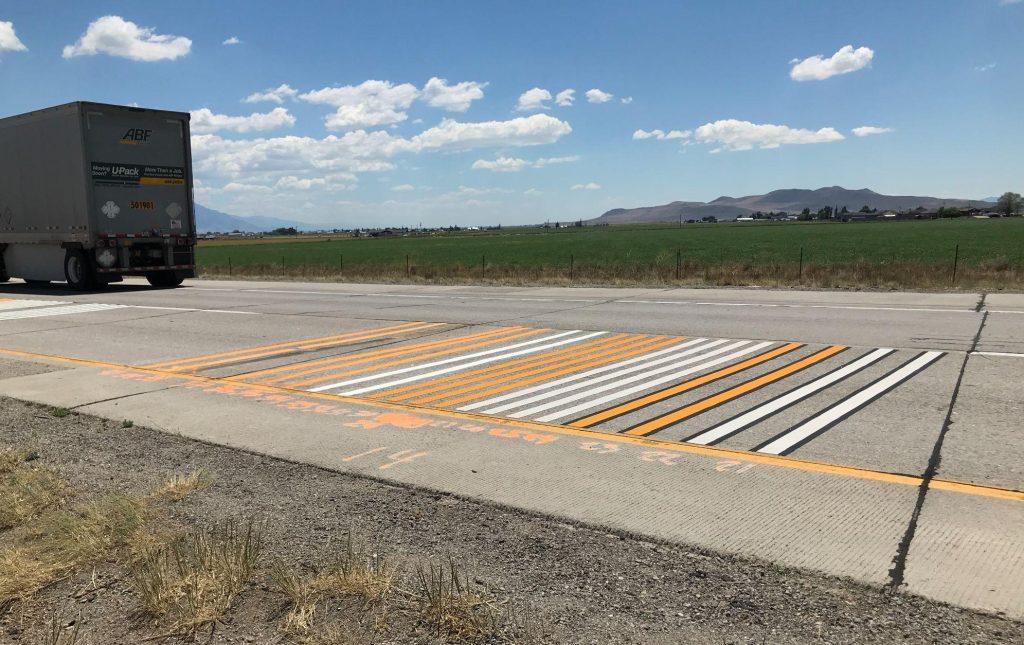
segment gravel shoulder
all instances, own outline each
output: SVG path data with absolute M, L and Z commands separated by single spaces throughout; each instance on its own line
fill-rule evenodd
M 37 463 L 59 472 L 83 498 L 147 491 L 173 475 L 203 469 L 212 479 L 212 486 L 173 505 L 173 518 L 187 526 L 201 526 L 235 517 L 266 519 L 266 551 L 300 570 L 311 570 L 351 531 L 396 561 L 412 563 L 449 556 L 469 566 L 473 577 L 488 594 L 528 608 L 541 626 L 533 636 L 545 643 L 1024 643 L 1024 625 L 1001 617 L 981 614 L 906 595 L 893 595 L 853 582 L 642 539 L 439 494 L 415 490 L 185 439 L 149 429 L 73 413 L 63 417 L 31 404 L 0 397 L 0 446 L 37 452 Z M 37 598 L 0 612 L 0 643 L 43 643 L 47 619 L 58 606 L 73 610 L 80 632 L 79 643 L 135 643 L 159 633 L 137 617 L 138 600 L 125 575 L 110 563 L 50 585 Z M 291 643 L 277 628 L 285 600 L 259 575 L 213 632 L 208 643 Z M 437 640 L 413 621 L 395 620 L 396 629 L 364 635 L 347 642 L 426 643 Z M 83 595 L 82 588 L 97 577 L 104 582 Z

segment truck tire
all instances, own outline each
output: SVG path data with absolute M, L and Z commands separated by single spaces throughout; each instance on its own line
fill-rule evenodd
M 79 249 L 69 249 L 66 254 L 64 264 L 64 272 L 68 286 L 77 290 L 92 290 L 96 288 L 97 284 L 95 271 L 86 253 Z
M 182 284 L 184 277 L 180 276 L 175 272 L 167 271 L 151 272 L 146 274 L 146 279 L 153 287 L 160 288 L 175 288 Z

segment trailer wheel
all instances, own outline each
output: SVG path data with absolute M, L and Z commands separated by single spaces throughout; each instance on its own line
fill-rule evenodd
M 64 271 L 67 283 L 72 288 L 78 290 L 90 290 L 95 289 L 97 284 L 95 272 L 86 254 L 81 249 L 69 249 L 66 254 L 64 265 Z
M 146 274 L 146 279 L 153 287 L 160 288 L 174 288 L 180 286 L 184 280 L 184 276 L 180 276 L 175 272 L 162 271 L 160 272 L 150 272 Z

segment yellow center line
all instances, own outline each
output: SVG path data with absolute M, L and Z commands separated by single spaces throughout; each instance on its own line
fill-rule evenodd
M 319 338 L 299 340 L 247 348 L 185 359 L 180 359 L 147 365 L 146 368 L 153 369 L 168 369 L 172 367 L 177 367 L 197 362 L 202 362 L 229 356 L 236 356 L 250 353 L 283 348 L 289 348 L 322 341 L 330 341 L 345 338 L 352 335 L 370 332 L 392 331 L 423 324 L 419 322 L 411 322 L 387 327 L 349 332 L 344 334 Z
M 281 366 L 231 377 L 230 380 L 247 380 L 260 379 L 265 383 L 270 384 L 324 371 L 341 366 L 364 363 L 382 358 L 466 342 L 476 339 L 510 334 L 526 328 L 522 327 L 506 327 L 466 336 L 462 336 L 356 353 L 344 356 Z M 273 374 L 279 375 L 269 379 L 263 378 Z
M 548 330 L 542 329 L 528 329 L 510 335 L 506 335 L 448 349 L 408 357 L 382 363 L 378 363 L 358 369 L 335 372 L 314 378 L 288 383 L 289 387 L 304 387 L 332 380 L 353 376 L 394 366 L 412 363 L 431 358 L 448 355 L 495 344 L 502 343 L 541 333 Z
M 628 413 L 651 404 L 710 383 L 755 366 L 805 346 L 801 343 L 789 343 L 782 346 L 713 372 L 607 409 L 569 423 L 569 426 L 580 428 L 590 427 L 596 424 Z
M 427 398 L 440 392 L 463 389 L 467 387 L 478 389 L 486 387 L 488 383 L 498 378 L 520 373 L 535 368 L 547 369 L 571 356 L 635 341 L 639 337 L 619 334 L 552 352 L 500 364 L 489 369 L 475 371 L 459 376 L 451 377 L 448 383 L 422 389 L 421 391 L 408 393 L 401 396 L 383 396 L 374 398 L 388 398 L 392 400 L 409 401 L 415 399 L 417 403 L 424 403 L 434 399 Z M 453 394 L 440 394 L 435 398 L 443 398 Z
M 924 480 L 920 477 L 856 467 L 804 460 L 792 457 L 748 452 L 715 446 L 706 446 L 571 427 L 446 409 L 432 408 L 324 393 L 317 393 L 283 387 L 245 383 L 236 385 L 258 391 L 304 397 L 310 399 L 331 401 L 387 410 L 413 411 L 434 416 L 493 423 L 608 443 L 631 445 L 662 451 L 701 456 L 721 460 L 725 459 L 830 475 L 915 487 L 919 487 Z M 159 375 L 173 380 L 223 385 L 225 379 L 136 367 L 128 365 L 0 348 L 0 353 L 17 357 L 105 369 L 114 369 L 145 374 Z M 942 479 L 931 479 L 928 487 L 962 494 L 1024 502 L 1024 491 Z
M 732 400 L 766 385 L 782 379 L 820 362 L 846 349 L 846 346 L 832 345 L 812 355 L 791 363 L 769 373 L 745 382 L 718 394 L 693 403 L 653 419 L 644 422 L 626 430 L 625 434 L 636 436 L 645 436 Z
M 487 399 L 500 393 L 552 379 L 592 367 L 610 363 L 655 350 L 682 340 L 682 338 L 658 342 L 652 346 L 650 341 L 634 343 L 621 348 L 614 349 L 567 363 L 564 367 L 553 372 L 549 368 L 544 370 L 540 376 L 525 379 L 521 376 L 529 376 L 539 371 L 535 371 L 512 378 L 507 378 L 494 384 L 496 386 L 482 392 L 478 392 L 452 400 L 448 400 L 455 392 L 440 398 L 447 399 L 441 404 L 445 407 L 453 407 L 470 401 Z M 412 403 L 420 404 L 428 403 L 432 401 L 419 400 Z

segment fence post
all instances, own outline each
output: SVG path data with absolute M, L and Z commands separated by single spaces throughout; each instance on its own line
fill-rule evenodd
M 343 259 L 343 254 L 339 254 L 339 273 L 343 273 L 344 266 Z
M 485 256 L 482 256 L 481 265 L 481 279 L 483 280 L 485 277 L 485 272 L 486 260 Z
M 574 256 L 572 253 L 570 256 L 570 281 L 571 283 L 574 279 Z
M 798 276 L 798 281 L 802 281 L 802 277 L 803 255 L 803 247 L 800 247 L 799 265 Z
M 232 276 L 232 261 L 230 256 L 229 255 L 228 260 L 229 276 Z
M 681 276 L 681 249 L 677 249 L 676 260 L 676 265 L 675 278 L 678 282 Z
M 406 275 L 409 276 L 410 274 L 410 257 L 407 253 L 406 256 Z
M 286 271 L 285 270 L 285 258 L 286 257 L 282 256 L 281 261 L 282 268 L 282 272 Z
M 955 247 L 953 267 L 952 274 L 952 284 L 955 285 L 956 279 L 958 260 L 958 253 L 959 247 L 958 243 Z

